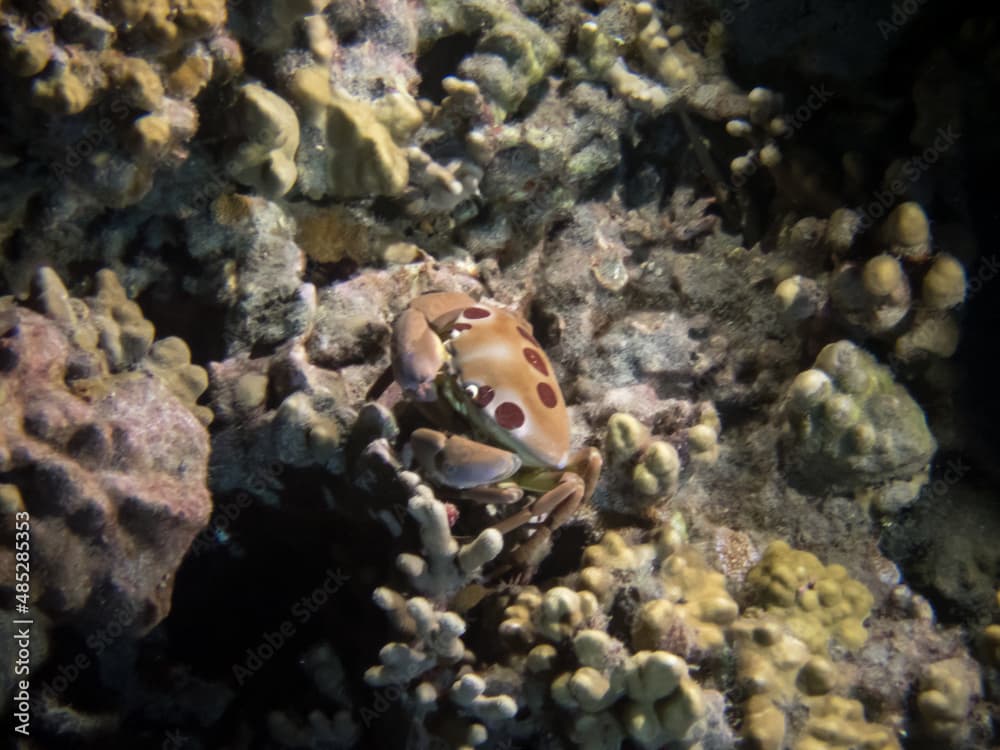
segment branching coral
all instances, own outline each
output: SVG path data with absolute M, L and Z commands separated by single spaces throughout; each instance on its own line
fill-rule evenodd
M 462 33 L 479 35 L 474 52 L 463 60 L 459 67 L 460 76 L 476 83 L 494 110 L 494 118 L 500 122 L 517 110 L 533 86 L 540 83 L 558 61 L 560 53 L 558 45 L 541 27 L 506 4 L 476 0 L 465 2 L 448 1 L 431 4 L 428 21 L 437 36 Z M 428 42 L 435 37 L 428 35 Z

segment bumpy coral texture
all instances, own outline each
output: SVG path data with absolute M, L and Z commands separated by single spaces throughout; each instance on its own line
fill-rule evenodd
M 91 2 L 45 3 L 22 14 L 6 3 L 0 15 L 5 32 L 0 37 L 0 57 L 8 73 L 16 76 L 27 90 L 31 109 L 17 115 L 26 123 L 38 115 L 52 123 L 52 140 L 42 148 L 53 148 L 51 166 L 59 180 L 84 178 L 95 198 L 106 205 L 122 206 L 135 204 L 151 188 L 153 171 L 165 165 L 175 166 L 186 157 L 182 146 L 196 133 L 199 115 L 191 100 L 213 79 L 226 78 L 243 65 L 238 48 L 222 29 L 228 15 L 223 0 L 141 3 L 122 1 L 101 4 L 102 17 Z M 56 150 L 61 131 L 58 118 L 75 115 L 88 126 L 71 136 L 72 148 L 61 154 Z M 85 150 L 78 148 L 84 141 L 91 146 Z
M 6 489 L 19 508 L 31 514 L 33 577 L 32 594 L 37 606 L 57 621 L 100 623 L 109 617 L 128 624 L 133 632 L 143 633 L 169 613 L 173 576 L 195 534 L 207 523 L 212 504 L 206 487 L 208 440 L 195 400 L 205 385 L 205 372 L 188 364 L 186 347 L 178 340 L 166 339 L 153 343 L 153 327 L 125 296 L 112 273 L 99 274 L 97 295 L 84 301 L 71 298 L 54 274 L 46 268 L 37 275 L 32 302 L 44 315 L 3 300 L 0 354 L 4 376 L 0 388 L 0 470 L 12 485 Z M 3 580 L 3 588 L 13 588 L 12 580 Z
M 847 340 L 825 346 L 817 357 L 814 367 L 799 374 L 789 389 L 785 411 L 786 418 L 785 453 L 793 480 L 811 491 L 851 491 L 896 480 L 897 486 L 888 490 L 882 501 L 886 508 L 912 501 L 926 477 L 927 466 L 937 447 L 921 409 L 904 388 L 893 381 L 891 372 L 866 352 Z
M 721 695 L 698 684 L 689 673 L 689 663 L 720 657 L 725 646 L 724 627 L 737 617 L 737 607 L 725 590 L 723 576 L 709 570 L 696 552 L 683 542 L 679 532 L 666 527 L 645 544 L 630 545 L 614 532 L 586 550 L 583 570 L 544 590 L 529 586 L 500 596 L 490 607 L 502 606 L 498 619 L 485 624 L 492 639 L 499 635 L 503 647 L 496 662 L 479 658 L 468 646 L 467 619 L 423 596 L 410 597 L 384 587 L 375 591 L 376 604 L 385 610 L 401 639 L 382 648 L 379 665 L 370 669 L 365 678 L 372 685 L 406 684 L 406 704 L 444 739 L 462 748 L 489 739 L 528 738 L 565 724 L 572 744 L 585 748 L 618 748 L 628 741 L 653 749 L 669 742 L 685 748 L 703 739 L 732 741 L 726 729 L 720 727 Z M 442 510 L 436 533 L 426 519 L 421 521 L 425 550 L 445 545 L 439 569 L 456 568 L 448 579 L 465 585 L 448 605 L 461 611 L 475 605 L 486 592 L 474 583 L 478 565 L 496 553 L 486 534 L 461 549 L 449 536 Z M 609 619 L 620 617 L 613 594 L 616 578 L 634 582 L 644 603 L 625 618 L 633 624 L 623 638 L 607 633 Z M 397 561 L 402 572 L 429 571 L 434 565 L 405 554 Z M 425 493 L 410 500 L 410 514 L 421 520 L 424 505 L 437 503 Z M 411 575 L 412 584 L 428 588 Z M 476 640 L 484 634 L 479 624 Z
M 850 578 L 846 568 L 836 564 L 825 566 L 811 553 L 793 549 L 785 542 L 777 541 L 769 545 L 761 561 L 748 574 L 748 585 L 758 593 L 756 599 L 766 612 L 780 615 L 794 634 L 817 653 L 824 653 L 832 640 L 847 648 L 858 648 L 867 640 L 867 633 L 863 624 L 872 607 L 874 597 L 862 584 Z

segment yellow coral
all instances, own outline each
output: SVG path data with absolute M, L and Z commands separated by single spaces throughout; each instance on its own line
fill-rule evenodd
M 911 260 L 924 260 L 930 253 L 930 229 L 927 217 L 920 204 L 912 201 L 900 204 L 888 216 L 882 228 L 883 239 L 892 254 Z
M 794 746 L 794 750 L 853 750 L 860 748 L 867 750 L 899 750 L 899 743 L 891 729 L 882 725 L 866 722 L 862 704 L 858 701 L 836 696 L 825 696 L 811 707 L 809 718 L 798 741 Z
M 663 589 L 661 596 L 643 604 L 638 613 L 632 635 L 633 644 L 640 649 L 665 648 L 676 651 L 701 655 L 720 651 L 725 645 L 725 628 L 735 620 L 738 614 L 738 607 L 726 589 L 724 575 L 710 569 L 695 548 L 684 544 L 663 561 L 659 574 Z
M 0 49 L 2 49 L 5 66 L 16 75 L 24 77 L 34 76 L 43 71 L 51 58 L 54 46 L 54 37 L 51 29 L 43 29 L 31 31 L 12 26 L 0 34 Z
M 811 553 L 795 550 L 783 541 L 774 541 L 767 549 L 762 559 L 748 574 L 748 585 L 757 592 L 759 605 L 766 611 L 776 615 L 786 622 L 792 633 L 805 642 L 813 652 L 825 652 L 831 638 L 851 649 L 859 648 L 868 638 L 863 624 L 873 604 L 873 597 L 866 587 L 851 578 L 844 567 L 836 564 L 825 566 Z
M 299 122 L 294 110 L 285 100 L 259 84 L 246 84 L 240 91 L 239 108 L 241 137 L 229 165 L 229 172 L 237 181 L 255 188 L 266 197 L 280 197 L 292 188 L 297 178 L 295 157 L 300 141 Z
M 340 197 L 358 197 L 401 194 L 409 179 L 409 164 L 404 150 L 395 142 L 389 129 L 378 119 L 376 106 L 333 90 L 327 72 L 317 67 L 299 69 L 290 83 L 292 95 L 302 108 L 305 121 L 325 134 L 326 185 L 309 187 L 310 197 L 319 197 L 324 194 Z
M 965 271 L 961 263 L 953 257 L 948 255 L 938 255 L 923 280 L 921 301 L 927 306 L 936 310 L 944 310 L 961 304 L 964 300 L 966 292 L 966 278 Z
M 101 63 L 112 85 L 131 107 L 146 111 L 153 111 L 159 109 L 164 97 L 164 88 L 159 76 L 149 63 L 144 58 L 124 56 L 115 51 L 110 51 L 102 55 Z
M 631 414 L 623 413 L 615 413 L 608 420 L 606 432 L 606 443 L 609 456 L 612 460 L 624 462 L 629 460 L 647 445 L 650 438 L 650 430 Z
M 32 87 L 32 103 L 52 114 L 61 115 L 72 115 L 81 112 L 90 104 L 92 97 L 92 92 L 82 79 L 66 68 L 62 68 L 47 78 L 35 80 Z
M 672 494 L 676 489 L 680 473 L 680 459 L 676 449 L 670 444 L 664 441 L 654 441 L 644 452 L 639 462 L 633 470 L 632 477 L 633 485 L 638 492 L 646 496 L 655 497 Z
M 213 71 L 212 59 L 204 55 L 193 54 L 186 57 L 174 68 L 170 72 L 166 80 L 166 86 L 171 95 L 184 99 L 191 99 L 198 95 L 204 87 L 211 79 Z
M 966 725 L 968 715 L 973 699 L 979 695 L 979 674 L 965 659 L 953 658 L 932 663 L 926 666 L 921 673 L 916 703 L 924 730 L 931 737 L 937 739 L 958 739 Z

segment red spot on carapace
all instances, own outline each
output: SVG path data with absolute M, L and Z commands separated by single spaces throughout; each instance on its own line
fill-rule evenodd
M 454 504 L 446 502 L 444 503 L 449 527 L 453 527 L 459 516 L 458 508 Z
M 539 352 L 534 349 L 525 347 L 523 350 L 523 354 L 525 358 L 538 372 L 547 377 L 549 375 L 548 370 Z
M 517 330 L 520 335 L 535 346 L 541 350 L 541 345 L 537 340 L 531 333 L 521 326 L 517 326 Z
M 487 385 L 484 385 L 479 387 L 476 395 L 473 401 L 478 407 L 485 407 L 492 401 L 495 395 L 494 389 Z
M 464 310 L 463 314 L 466 318 L 473 319 L 480 319 L 490 317 L 490 311 L 479 307 L 469 307 Z
M 472 328 L 471 324 L 460 322 L 458 322 L 453 325 L 453 330 L 459 331 L 463 331 L 468 330 Z
M 548 408 L 554 408 L 557 403 L 557 397 L 553 388 L 547 383 L 543 382 L 539 382 L 536 387 L 537 392 L 540 399 L 544 406 Z
M 525 420 L 525 416 L 523 411 L 518 405 L 511 402 L 504 402 L 497 407 L 494 413 L 494 418 L 498 425 L 505 429 L 512 430 L 521 426 Z

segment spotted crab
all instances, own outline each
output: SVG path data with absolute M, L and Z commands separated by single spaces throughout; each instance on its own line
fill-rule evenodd
M 392 334 L 392 366 L 383 380 L 394 379 L 407 399 L 417 402 L 421 411 L 438 429 L 421 427 L 413 431 L 403 452 L 406 460 L 417 467 L 426 480 L 438 487 L 446 497 L 498 506 L 501 517 L 492 527 L 504 534 L 528 527 L 530 535 L 514 552 L 510 565 L 530 570 L 548 550 L 552 531 L 565 523 L 592 494 L 602 466 L 601 454 L 592 446 L 571 453 L 569 414 L 552 366 L 527 321 L 507 309 L 457 293 L 442 292 L 418 296 L 395 321 Z M 526 493 L 530 493 L 529 501 L 518 508 Z

